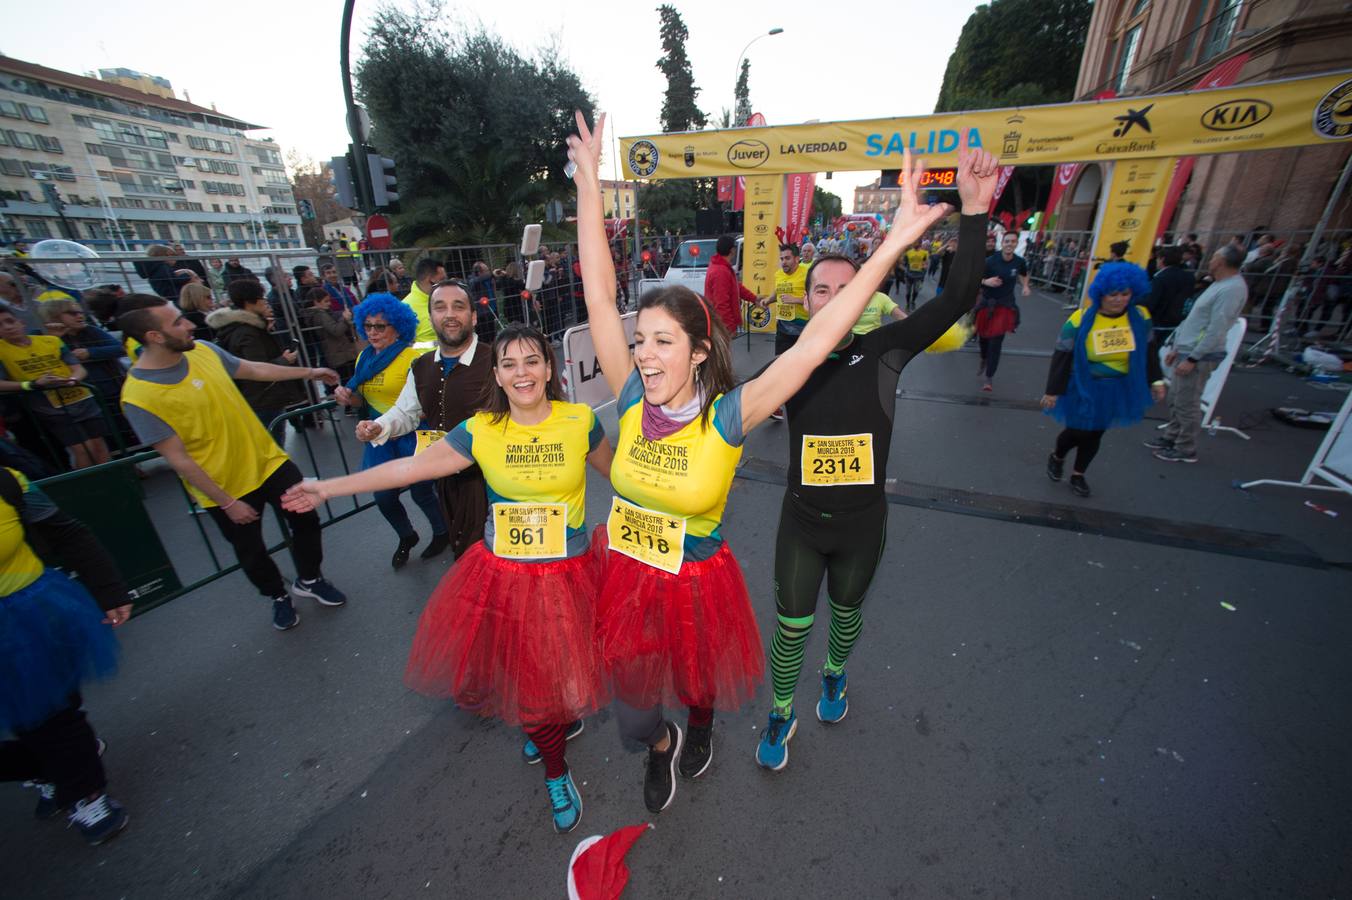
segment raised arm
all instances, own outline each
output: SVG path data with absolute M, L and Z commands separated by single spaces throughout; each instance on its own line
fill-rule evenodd
M 601 190 L 599 184 L 599 163 L 603 141 L 605 114 L 598 116 L 594 130 L 588 128 L 583 114 L 578 110 L 575 114 L 578 133 L 567 138 L 569 158 L 577 168 L 573 176 L 578 191 L 577 222 L 580 260 L 585 302 L 598 362 L 613 394 L 618 397 L 633 365 L 629 346 L 616 305 L 616 272 L 605 232 Z
M 760 374 L 744 384 L 742 391 L 743 432 L 749 432 L 798 391 L 815 368 L 823 362 L 857 321 L 878 286 L 906 249 L 952 209 L 948 204 L 920 205 L 915 188 L 924 172 L 923 161 L 913 160 L 908 148 L 904 153 L 902 198 L 892 227 L 882 245 L 865 262 L 854 278 L 821 310 L 814 312 L 794 346 L 781 355 Z

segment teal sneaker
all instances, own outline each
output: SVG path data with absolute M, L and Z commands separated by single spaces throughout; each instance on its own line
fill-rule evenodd
M 822 694 L 816 706 L 816 713 L 819 721 L 828 724 L 838 723 L 844 718 L 848 710 L 847 687 L 847 673 L 843 672 L 836 674 L 824 672 L 822 679 Z
M 537 747 L 529 737 L 525 742 L 521 751 L 523 759 L 528 765 L 534 765 L 539 763 L 542 757 Z M 570 724 L 565 735 L 565 740 L 570 741 L 584 732 L 584 722 L 579 719 Z
M 571 773 L 567 772 L 560 777 L 546 780 L 546 786 L 552 809 L 552 818 L 554 830 L 560 834 L 569 832 L 575 828 L 580 820 L 583 806 L 579 793 L 571 777 Z
M 774 712 L 770 713 L 767 728 L 763 730 L 756 752 L 756 761 L 760 766 L 779 772 L 788 764 L 788 744 L 796 731 L 797 717 L 791 710 L 787 718 Z

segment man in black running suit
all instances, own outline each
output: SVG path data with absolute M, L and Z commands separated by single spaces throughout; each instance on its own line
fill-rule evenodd
M 827 723 L 839 722 L 847 712 L 845 664 L 861 629 L 861 604 L 884 547 L 887 513 L 884 487 L 895 413 L 895 394 L 901 370 L 974 307 L 984 267 L 987 214 L 999 167 L 991 153 L 963 148 L 960 154 L 958 189 L 962 212 L 957 251 L 945 291 L 907 318 L 863 335 L 850 335 L 787 404 L 790 446 L 788 481 L 776 540 L 775 575 L 777 626 L 770 650 L 774 704 L 755 756 L 761 765 L 777 771 L 787 765 L 787 744 L 797 727 L 792 702 L 823 576 L 827 579 L 831 621 L 818 718 Z M 859 266 L 843 256 L 820 256 L 807 277 L 805 301 L 810 313 L 818 311 L 853 277 Z

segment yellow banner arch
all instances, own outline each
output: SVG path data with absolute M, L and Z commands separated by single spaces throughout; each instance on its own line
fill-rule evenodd
M 968 128 L 970 142 L 989 149 L 1006 165 L 1034 165 L 1201 155 L 1310 145 L 1352 138 L 1352 69 L 1330 74 L 1229 87 L 1099 101 L 909 117 L 666 134 L 621 138 L 621 152 L 627 174 L 640 178 L 668 179 L 737 175 L 777 175 L 810 172 L 899 168 L 905 146 L 934 166 L 955 165 L 960 128 Z

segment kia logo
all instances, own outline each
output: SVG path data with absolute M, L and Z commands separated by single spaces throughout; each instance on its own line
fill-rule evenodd
M 1135 218 L 1124 218 L 1118 222 L 1118 228 L 1125 230 L 1138 229 L 1141 224 L 1140 220 Z
M 768 146 L 764 142 L 753 140 L 743 140 L 736 143 L 729 148 L 727 156 L 728 160 L 731 164 L 740 168 L 755 168 L 761 166 L 768 160 L 770 153 Z
M 1240 99 L 1214 106 L 1202 114 L 1200 121 L 1204 128 L 1215 131 L 1234 131 L 1249 128 L 1266 120 L 1273 112 L 1273 105 L 1263 100 L 1251 99 Z

